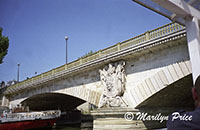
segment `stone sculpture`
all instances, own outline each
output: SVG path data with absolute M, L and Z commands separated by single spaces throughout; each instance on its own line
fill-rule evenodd
M 118 62 L 113 64 L 110 63 L 107 67 L 106 65 L 102 70 L 99 70 L 100 76 L 101 84 L 103 88 L 103 90 L 98 107 L 100 108 L 103 107 L 122 107 L 127 106 L 125 102 L 123 101 L 122 97 L 125 90 L 125 88 L 126 76 L 124 66 L 125 68 L 125 62 L 123 61 Z

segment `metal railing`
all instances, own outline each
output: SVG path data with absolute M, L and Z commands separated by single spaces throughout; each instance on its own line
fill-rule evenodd
M 80 65 L 94 60 L 109 54 L 117 52 L 132 46 L 136 44 L 140 44 L 140 43 L 155 39 L 161 37 L 165 36 L 165 35 L 169 34 L 185 29 L 185 27 L 179 24 L 175 23 L 172 23 L 165 25 L 153 30 L 149 31 L 146 32 L 140 35 L 127 40 L 116 44 L 112 46 L 99 51 L 92 54 L 83 58 L 80 58 L 70 63 L 63 65 L 59 67 L 43 73 L 39 75 L 33 77 L 29 79 L 23 81 L 14 85 L 8 87 L 7 90 L 11 90 L 17 87 L 23 86 L 27 84 L 27 85 L 36 82 L 41 81 L 44 79 L 48 79 L 48 77 L 52 76 L 66 70 L 76 67 Z

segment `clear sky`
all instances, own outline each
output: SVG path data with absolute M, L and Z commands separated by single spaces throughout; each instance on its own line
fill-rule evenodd
M 169 20 L 129 0 L 0 0 L 0 25 L 3 29 L 3 35 L 9 37 L 10 43 L 8 51 L 3 64 L 0 64 L 0 81 L 5 81 L 17 79 L 17 64 L 20 63 L 20 80 L 27 79 L 25 78 L 34 76 L 36 71 L 39 74 L 62 65 L 65 64 L 65 36 L 69 36 L 68 45 L 68 58 L 69 62 L 75 60 L 89 51 L 97 51 L 133 37 L 168 23 L 170 22 Z

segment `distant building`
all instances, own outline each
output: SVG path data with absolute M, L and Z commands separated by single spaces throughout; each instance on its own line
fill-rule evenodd
M 6 86 L 10 86 L 16 84 L 18 82 L 15 80 L 10 80 L 12 81 L 8 81 L 6 84 Z

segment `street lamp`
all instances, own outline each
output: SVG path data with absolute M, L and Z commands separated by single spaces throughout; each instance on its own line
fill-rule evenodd
M 68 51 L 67 52 L 68 49 L 68 41 L 69 37 L 67 36 L 65 36 L 66 44 L 66 65 L 68 62 L 68 53 L 67 55 Z
M 19 70 L 20 64 L 16 65 L 18 66 L 17 73 L 17 82 L 19 82 Z

